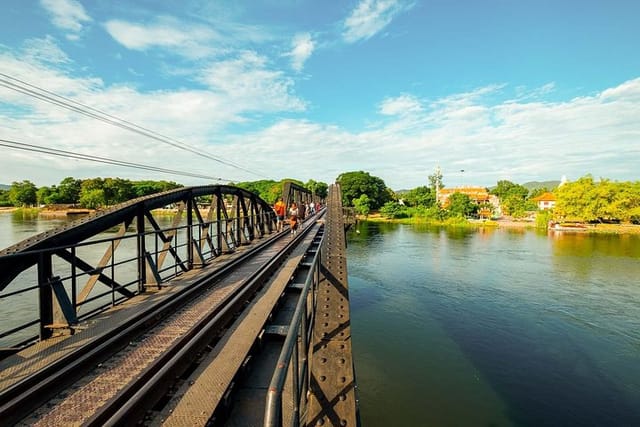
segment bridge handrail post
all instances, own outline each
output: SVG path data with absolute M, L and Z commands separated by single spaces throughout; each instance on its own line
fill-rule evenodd
M 52 274 L 52 254 L 49 252 L 43 252 L 38 255 L 38 265 L 37 269 L 38 279 L 38 289 L 40 321 L 39 330 L 40 339 L 49 338 L 52 334 L 52 330 L 46 327 L 47 325 L 53 323 L 53 292 L 50 281 Z
M 299 425 L 300 407 L 301 396 L 306 396 L 306 389 L 308 382 L 305 377 L 309 374 L 305 366 L 299 367 L 298 363 L 301 358 L 304 365 L 308 364 L 308 356 L 306 352 L 308 347 L 306 329 L 303 325 L 307 322 L 307 301 L 310 289 L 315 289 L 315 282 L 314 277 L 319 267 L 321 256 L 321 250 L 317 250 L 314 256 L 301 293 L 294 312 L 286 338 L 267 392 L 264 417 L 264 427 L 282 427 L 282 396 L 288 370 L 293 358 L 293 385 L 292 396 L 294 405 L 293 422 L 294 427 Z M 304 354 L 299 358 L 298 339 L 302 340 Z M 303 377 L 301 390 L 299 386 L 299 378 L 300 370 Z M 325 237 L 318 244 L 321 249 Z M 312 311 L 316 305 L 312 304 Z

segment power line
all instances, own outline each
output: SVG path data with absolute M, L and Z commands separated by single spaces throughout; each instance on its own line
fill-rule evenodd
M 0 72 L 0 85 L 9 89 L 40 100 L 78 113 L 86 116 L 138 134 L 153 139 L 157 141 L 217 162 L 264 178 L 270 178 L 262 174 L 243 167 L 235 163 L 196 149 L 179 140 L 159 133 L 131 122 L 66 97 L 59 95 L 40 87 Z
M 233 180 L 210 176 L 197 173 L 185 172 L 132 162 L 125 161 L 114 159 L 62 150 L 24 143 L 12 140 L 0 139 L 0 146 L 25 151 L 42 153 L 62 157 L 90 161 L 100 163 L 146 170 L 168 174 L 207 179 L 218 181 L 232 182 Z

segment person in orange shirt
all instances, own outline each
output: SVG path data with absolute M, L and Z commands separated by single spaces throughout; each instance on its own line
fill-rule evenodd
M 276 226 L 276 231 L 281 231 L 282 229 L 285 216 L 286 205 L 284 203 L 281 197 L 280 197 L 274 206 L 274 210 L 276 214 L 277 219 Z

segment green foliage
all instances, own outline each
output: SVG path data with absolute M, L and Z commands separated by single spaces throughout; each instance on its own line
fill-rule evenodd
M 435 193 L 436 189 L 437 188 L 441 189 L 445 187 L 442 180 L 443 176 L 439 167 L 434 171 L 434 174 L 428 176 L 430 187 Z
M 353 205 L 357 214 L 363 215 L 366 217 L 370 214 L 370 205 L 371 201 L 366 194 L 362 194 L 358 199 L 353 199 Z
M 455 193 L 449 195 L 449 205 L 447 209 L 452 216 L 459 216 L 465 218 L 475 214 L 478 209 L 478 205 L 472 202 L 468 195 L 461 193 Z
M 22 207 L 31 206 L 37 204 L 37 188 L 32 182 L 25 180 L 21 182 L 13 182 L 8 192 L 8 196 L 9 200 L 13 206 Z
M 317 182 L 311 179 L 303 186 L 314 194 L 321 199 L 325 199 L 328 195 L 328 184 L 321 182 Z
M 525 187 L 507 180 L 500 180 L 495 188 L 491 190 L 491 193 L 499 197 L 501 206 L 503 213 L 519 218 L 524 216 L 527 209 L 536 209 L 527 203 L 527 197 L 529 194 L 529 190 Z
M 355 172 L 347 172 L 340 175 L 336 180 L 340 186 L 342 194 L 343 202 L 343 206 L 351 206 L 352 201 L 359 198 L 362 194 L 366 194 L 371 201 L 371 208 L 376 210 L 392 199 L 391 195 L 382 179 L 371 175 L 367 172 L 359 171 Z
M 539 211 L 536 216 L 536 227 L 538 228 L 545 229 L 548 227 L 549 221 L 553 218 L 553 214 L 551 210 L 542 210 L 544 211 Z
M 90 189 L 92 190 L 83 191 L 81 196 L 79 202 L 82 206 L 91 209 L 96 209 L 101 207 L 106 204 L 104 190 L 102 189 Z
M 421 186 L 411 190 L 404 195 L 403 199 L 405 203 L 409 206 L 414 207 L 418 206 L 429 207 L 436 205 L 436 198 L 435 191 L 431 190 L 430 188 L 425 186 Z
M 406 211 L 405 207 L 404 207 L 398 203 L 393 201 L 389 201 L 384 204 L 379 210 L 380 214 L 386 218 L 391 219 L 404 218 L 408 217 L 408 213 Z
M 132 181 L 132 190 L 136 198 L 145 196 L 178 188 L 182 187 L 182 185 L 172 181 L 156 181 L 145 180 L 141 181 Z
M 0 189 L 0 206 L 5 207 L 12 206 L 12 204 L 9 198 L 9 192 L 8 190 Z
M 559 219 L 590 222 L 615 220 L 628 221 L 634 221 L 640 213 L 640 182 L 615 182 L 605 179 L 595 182 L 591 175 L 586 175 L 576 181 L 564 184 L 555 191 L 556 203 L 554 210 L 555 217 Z
M 282 196 L 283 183 L 272 180 L 257 180 L 259 181 L 241 182 L 236 184 L 236 186 L 247 190 L 257 195 L 268 203 L 271 204 L 275 203 L 278 197 Z

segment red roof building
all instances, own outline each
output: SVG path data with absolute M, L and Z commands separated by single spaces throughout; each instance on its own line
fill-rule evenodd
M 539 210 L 546 210 L 551 209 L 555 206 L 556 200 L 555 196 L 551 192 L 546 192 L 541 195 L 532 199 L 532 200 L 536 202 Z

